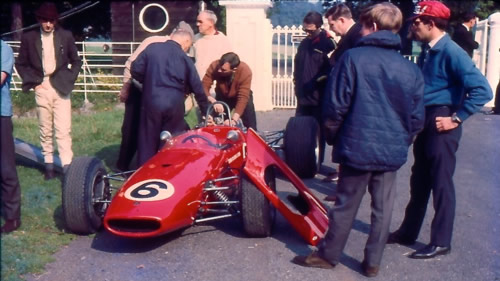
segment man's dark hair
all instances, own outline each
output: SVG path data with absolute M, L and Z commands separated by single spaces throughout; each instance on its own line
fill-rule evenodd
M 346 4 L 342 3 L 338 3 L 331 7 L 325 14 L 325 18 L 332 17 L 333 20 L 337 20 L 338 18 L 343 17 L 348 19 L 352 19 L 352 14 L 350 9 Z
M 439 18 L 425 15 L 417 17 L 425 24 L 430 24 L 431 20 L 435 25 L 438 29 L 442 30 L 446 30 L 448 26 L 448 20 L 446 19 Z
M 467 22 L 471 20 L 471 19 L 475 19 L 476 17 L 475 13 L 471 12 L 469 12 L 465 13 L 462 17 L 462 22 Z
M 219 68 L 226 63 L 229 63 L 231 69 L 233 69 L 239 66 L 240 62 L 240 60 L 237 54 L 233 52 L 229 52 L 225 54 L 220 58 L 218 66 Z
M 323 24 L 323 19 L 321 14 L 315 11 L 309 11 L 305 16 L 303 20 L 303 23 L 308 24 L 313 24 L 317 27 L 315 28 L 320 28 Z

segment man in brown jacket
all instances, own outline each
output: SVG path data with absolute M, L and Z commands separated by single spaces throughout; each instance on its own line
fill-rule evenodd
M 212 62 L 206 72 L 202 80 L 204 91 L 208 98 L 209 102 L 214 103 L 217 101 L 222 101 L 228 104 L 230 108 L 233 112 L 231 118 L 236 123 L 240 118 L 245 127 L 256 129 L 256 117 L 251 88 L 252 73 L 248 65 L 240 60 L 237 54 L 230 52 L 225 54 L 218 60 Z M 215 98 L 210 95 L 210 89 L 214 81 L 216 82 L 215 91 L 216 95 Z M 221 106 L 216 106 L 215 110 L 220 113 L 223 110 Z

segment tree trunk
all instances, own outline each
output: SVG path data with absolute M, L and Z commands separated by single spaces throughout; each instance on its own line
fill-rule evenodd
M 22 8 L 21 4 L 17 2 L 13 2 L 11 6 L 11 14 L 12 18 L 11 31 L 15 32 L 12 35 L 12 40 L 16 41 L 20 41 L 21 40 L 23 23 Z

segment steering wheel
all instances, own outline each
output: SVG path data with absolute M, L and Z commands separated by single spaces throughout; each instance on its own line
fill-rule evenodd
M 210 140 L 206 137 L 205 136 L 194 134 L 196 135 L 191 135 L 187 137 L 182 140 L 182 143 L 186 143 L 187 141 L 192 140 L 196 138 L 202 139 L 203 140 L 210 146 L 217 148 L 219 148 L 220 147 L 216 144 L 215 144 Z
M 207 124 L 207 120 L 209 120 L 209 118 L 213 118 L 215 125 L 223 125 L 225 120 L 229 121 L 230 126 L 234 126 L 236 125 L 234 121 L 230 118 L 230 109 L 228 105 L 224 102 L 220 101 L 215 101 L 217 102 L 212 103 L 207 110 L 207 112 L 205 118 L 205 127 Z M 212 117 L 212 115 L 215 111 L 215 105 L 218 105 L 216 104 L 221 104 L 224 108 L 224 112 L 220 113 L 217 113 L 217 115 L 218 116 Z

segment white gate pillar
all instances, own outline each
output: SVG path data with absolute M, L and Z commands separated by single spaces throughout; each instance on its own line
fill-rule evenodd
M 271 81 L 272 73 L 272 26 L 270 20 L 266 18 L 266 10 L 273 5 L 269 0 L 255 0 L 253 1 L 219 1 L 219 4 L 226 7 L 226 26 L 227 36 L 235 52 L 239 55 L 240 59 L 249 65 L 253 73 L 252 84 L 253 97 L 256 110 L 261 111 L 272 110 L 272 85 Z
M 500 12 L 496 12 L 488 17 L 488 21 L 490 26 L 488 45 L 486 72 L 486 77 L 494 93 L 497 87 L 500 77 Z M 490 106 L 494 106 L 494 99 L 486 105 Z

